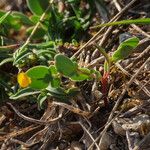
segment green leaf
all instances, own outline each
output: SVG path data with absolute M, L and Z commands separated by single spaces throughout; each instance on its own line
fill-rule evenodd
M 89 75 L 88 75 L 81 73 L 77 73 L 73 75 L 69 78 L 74 81 L 78 81 L 78 82 L 90 79 Z
M 14 99 L 14 100 L 25 97 L 31 95 L 37 94 L 41 92 L 39 91 L 37 91 L 28 87 L 29 88 L 25 88 L 20 90 L 15 94 L 10 96 L 10 99 Z
M 15 65 L 19 63 L 19 62 L 25 58 L 26 58 L 30 55 L 31 55 L 33 54 L 26 49 L 24 49 L 24 50 L 18 53 L 14 53 L 13 55 L 14 59 L 13 65 Z M 17 51 L 16 50 L 16 52 L 17 52 Z
M 1 17 L 0 20 L 0 24 L 2 24 L 2 23 L 7 17 L 7 15 L 8 17 L 11 12 L 10 11 L 8 12 Z
M 60 88 L 54 88 L 50 86 L 49 86 L 45 89 L 47 90 L 53 95 L 59 96 L 58 95 L 60 96 L 61 95 L 66 95 L 65 90 L 64 89 L 59 87 Z
M 38 27 L 36 31 L 34 33 L 31 39 L 42 39 L 43 37 L 47 32 L 45 29 L 40 26 L 41 27 Z M 30 27 L 29 27 L 26 32 L 28 34 L 26 35 L 30 35 L 34 28 L 34 26 Z
M 134 49 L 135 48 L 136 48 L 139 42 L 139 39 L 135 37 L 131 38 L 130 38 L 126 40 L 122 43 L 120 44 L 117 50 L 113 53 L 112 57 L 112 61 L 116 62 L 123 59 L 127 57 L 131 54 Z
M 49 72 L 50 71 L 52 75 L 57 75 L 58 73 L 56 67 L 53 65 L 52 64 L 49 68 Z
M 79 91 L 80 90 L 76 88 L 72 88 L 66 91 L 62 88 L 61 87 L 55 88 L 54 88 L 50 86 L 49 85 L 46 89 L 49 93 L 50 95 L 58 99 L 63 101 L 68 102 L 70 98 L 76 95 Z
M 91 27 L 91 29 L 102 28 L 100 27 L 109 26 L 121 25 L 134 24 L 141 24 L 145 25 L 146 24 L 150 24 L 150 18 L 143 18 L 141 19 L 135 19 L 131 20 L 133 19 L 129 20 L 125 20 L 113 22 L 101 24 L 93 27 Z
M 49 68 L 49 72 L 50 71 L 53 78 L 51 81 L 51 86 L 55 88 L 60 87 L 61 81 L 59 75 L 58 77 L 58 73 L 56 67 L 53 65 L 52 64 Z
M 51 86 L 55 88 L 60 87 L 61 82 L 60 78 L 53 78 L 53 79 L 50 84 L 51 84 Z
M 52 48 L 54 47 L 55 43 L 54 41 L 49 41 L 47 42 L 39 43 L 33 44 L 29 44 L 28 47 L 33 49 L 33 48 L 37 49 L 41 49 Z
M 96 69 L 91 69 L 91 73 L 96 75 L 96 78 L 100 80 L 101 77 L 102 79 L 102 76 L 100 72 L 101 71 L 94 70 Z
M 11 13 L 10 15 L 10 12 L 7 13 L 3 11 L 0 11 L 0 17 L 4 19 L 2 19 L 2 23 L 3 23 L 6 28 L 7 26 L 7 29 L 11 29 L 12 28 L 17 31 L 21 28 L 22 25 L 20 24 L 19 20 L 14 18 L 12 15 Z M 2 17 L 5 16 L 4 18 Z
M 27 4 L 32 13 L 36 15 L 41 16 L 48 6 L 49 4 L 49 0 L 27 0 Z
M 30 18 L 33 23 L 36 24 L 39 22 L 40 18 L 40 16 L 34 15 L 33 14 Z
M 42 106 L 43 102 L 47 99 L 47 93 L 41 93 L 40 95 L 39 93 L 39 97 L 38 95 L 37 101 L 39 108 L 44 108 Z
M 68 98 L 67 93 L 66 94 L 64 89 L 60 87 L 56 88 L 54 88 L 50 86 L 49 85 L 46 89 L 52 97 L 57 98 L 57 99 L 65 101 L 69 99 Z
M 31 78 L 31 82 L 30 87 L 34 89 L 43 89 L 47 87 L 48 87 L 49 84 L 52 79 L 51 75 L 49 71 L 49 68 L 45 66 L 37 66 L 35 67 L 34 67 L 30 69 L 26 72 L 27 76 L 29 76 Z
M 104 64 L 104 72 L 109 72 L 110 67 L 107 61 L 105 61 Z
M 96 47 L 105 58 L 107 61 L 108 65 L 110 65 L 110 60 L 109 56 L 106 52 L 105 49 L 104 49 L 97 44 L 93 45 Z
M 91 75 L 92 75 L 90 70 L 86 68 L 78 68 L 78 69 L 77 73 L 73 74 L 70 78 L 71 80 L 76 81 L 82 81 L 91 79 Z
M 20 20 L 23 24 L 30 25 L 34 25 L 34 24 L 27 16 L 20 12 L 15 11 L 11 13 L 13 14 L 12 15 L 14 19 L 16 19 Z
M 77 74 L 77 65 L 74 65 L 76 64 L 72 62 L 74 61 L 72 61 L 67 57 L 61 54 L 57 54 L 55 57 L 55 64 L 58 72 L 62 73 L 63 75 L 67 77 L 72 77 L 76 72 Z

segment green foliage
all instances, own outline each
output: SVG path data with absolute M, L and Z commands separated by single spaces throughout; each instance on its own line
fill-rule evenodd
M 0 67 L 1 66 L 9 62 L 13 62 L 13 58 L 5 58 L 7 59 L 3 59 L 0 63 Z
M 63 55 L 59 54 L 58 53 L 55 57 L 55 64 L 58 72 L 62 73 L 63 75 L 67 77 L 71 77 L 77 72 L 77 68 L 76 64 L 72 62 L 69 58 Z
M 43 102 L 47 99 L 48 96 L 46 92 L 42 92 L 38 95 L 37 100 L 37 101 L 39 108 L 44 108 L 42 106 Z
M 50 86 L 45 89 L 48 91 L 48 95 L 49 94 L 53 97 L 57 98 L 58 100 L 67 102 L 68 103 L 71 97 L 75 96 L 79 91 L 79 89 L 77 88 L 71 88 L 67 90 L 64 89 L 60 87 L 56 88 L 54 88 Z
M 139 42 L 139 39 L 135 37 L 131 38 L 130 38 L 126 40 L 122 43 L 120 44 L 117 50 L 113 53 L 112 57 L 112 61 L 116 62 L 127 57 L 131 54 L 134 49 L 135 48 L 136 48 Z
M 41 27 L 39 27 L 34 33 L 32 37 L 32 39 L 37 40 L 42 39 L 45 34 L 46 34 L 47 30 Z M 34 26 L 30 27 L 27 29 L 27 35 L 30 35 L 34 28 Z
M 136 24 L 150 24 L 150 18 L 143 18 L 139 19 L 134 19 L 126 20 L 118 21 L 107 23 L 102 24 L 92 27 L 91 28 L 91 29 L 100 28 L 106 26 L 110 26 L 121 25 Z
M 68 86 L 63 85 L 62 79 L 62 75 L 63 76 L 71 80 L 71 82 L 73 81 L 80 82 L 86 80 L 90 80 L 94 78 L 99 78 L 101 77 L 99 72 L 85 68 L 83 68 L 79 67 L 77 63 L 73 62 L 71 59 L 66 56 L 61 54 L 57 54 L 54 58 L 55 63 L 53 64 L 55 65 L 50 65 L 49 67 L 43 66 L 39 66 L 31 67 L 28 71 L 27 69 L 26 74 L 31 80 L 31 82 L 26 89 L 20 90 L 15 94 L 11 96 L 12 99 L 16 99 L 31 95 L 32 92 L 36 94 L 40 91 L 40 95 L 38 97 L 37 101 L 40 107 L 41 107 L 43 102 L 47 99 L 47 97 L 51 96 L 59 100 L 63 101 L 68 102 L 68 100 L 75 96 L 79 91 L 80 90 L 76 87 Z M 40 48 L 43 46 L 46 48 L 46 44 L 43 44 Z M 32 48 L 35 45 L 31 45 Z M 23 82 L 25 82 L 24 79 Z
M 42 65 L 47 65 L 48 63 L 48 61 L 53 60 L 53 56 L 54 57 L 56 53 L 55 42 L 51 41 L 47 42 L 43 42 L 38 44 L 30 44 L 20 52 L 18 53 L 14 53 L 14 65 L 17 65 L 18 67 L 28 65 L 30 65 L 38 63 Z
M 84 41 L 85 38 L 88 39 L 88 34 L 87 30 L 92 23 L 93 25 L 93 16 L 95 17 L 97 5 L 98 4 L 99 13 L 103 12 L 107 13 L 105 7 L 101 3 L 102 1 L 97 0 L 93 1 L 89 0 L 85 1 L 89 7 L 81 8 L 81 0 L 68 0 L 64 1 L 65 5 L 65 10 L 59 10 L 57 1 L 50 4 L 49 0 L 27 0 L 27 5 L 32 14 L 29 16 L 19 12 L 6 12 L 0 11 L 0 36 L 1 34 L 0 43 L 0 68 L 10 63 L 12 68 L 14 65 L 16 70 L 27 70 L 24 74 L 28 76 L 31 80 L 31 82 L 28 87 L 23 89 L 19 87 L 17 83 L 11 81 L 11 77 L 12 73 L 2 74 L 0 70 L 0 74 L 4 76 L 3 78 L 0 76 L 0 99 L 8 99 L 9 95 L 11 99 L 25 99 L 25 97 L 36 97 L 39 107 L 42 107 L 43 102 L 50 97 L 52 97 L 56 100 L 68 103 L 70 99 L 78 94 L 80 90 L 76 85 L 75 82 L 80 82 L 95 79 L 100 80 L 102 76 L 98 70 L 90 69 L 80 66 L 77 62 L 62 54 L 59 51 L 65 42 L 74 43 L 74 46 L 79 46 L 79 41 Z M 127 57 L 137 45 L 139 41 L 138 39 L 134 37 L 123 42 L 113 54 L 111 59 L 104 49 L 96 45 L 100 52 L 104 55 L 106 60 L 104 66 L 104 71 L 109 72 L 109 66 L 118 61 Z M 23 44 L 14 45 L 14 41 L 8 41 L 3 37 L 10 37 L 11 33 L 20 33 L 22 26 L 26 31 L 24 39 L 29 39 Z M 103 26 L 137 23 L 149 23 L 149 18 L 136 20 L 128 20 L 100 25 Z M 8 74 L 8 79 L 4 78 Z M 44 12 L 45 16 L 41 19 Z M 16 71 L 13 75 L 16 76 Z M 103 7 L 102 11 L 99 10 Z
M 0 21 L 2 25 L 1 24 L 1 29 L 0 33 L 3 35 L 7 35 L 8 34 L 10 29 L 12 29 L 16 31 L 19 31 L 20 29 L 23 25 L 27 25 L 30 26 L 35 24 L 30 20 L 30 18 L 23 14 L 19 12 L 13 11 L 11 13 L 9 12 L 0 11 L 0 16 L 2 19 L 2 21 Z
M 34 67 L 30 69 L 26 72 L 27 76 L 31 78 L 31 82 L 30 87 L 34 89 L 40 89 L 38 90 L 42 89 L 45 89 L 49 84 L 49 83 L 52 79 L 51 75 L 49 71 L 49 68 L 45 66 L 38 66 Z
M 29 88 L 25 88 L 20 90 L 16 93 L 10 96 L 10 99 L 16 100 L 17 99 L 24 98 L 24 97 L 36 94 L 39 94 L 40 92 L 41 91 L 37 91 L 28 87 Z
M 53 81 L 52 79 L 50 83 L 51 87 L 56 88 L 60 87 L 61 83 L 61 80 L 56 68 L 54 65 L 51 65 L 49 68 L 49 70 L 53 79 Z
M 7 17 L 10 13 L 11 12 L 7 12 L 7 13 L 3 15 L 0 19 L 0 24 L 2 24 L 2 23 Z
M 91 70 L 90 70 L 86 68 L 78 68 L 77 72 L 70 77 L 71 79 L 71 80 L 75 81 L 79 81 L 77 82 L 81 81 L 93 79 L 91 77 L 92 74 Z
M 15 11 L 11 13 L 13 17 L 13 19 L 19 20 L 20 23 L 31 26 L 35 24 L 28 18 L 30 17 L 28 17 L 22 13 L 20 12 Z
M 27 4 L 29 8 L 32 12 L 33 13 L 36 15 L 41 16 L 48 6 L 49 4 L 49 0 L 43 0 L 45 1 L 41 0 L 27 0 Z

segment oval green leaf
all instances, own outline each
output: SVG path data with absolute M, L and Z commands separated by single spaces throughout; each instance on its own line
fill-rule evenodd
M 58 72 L 63 74 L 63 75 L 67 77 L 72 77 L 76 72 L 77 74 L 77 65 L 74 65 L 76 64 L 72 62 L 74 61 L 72 61 L 67 57 L 61 54 L 59 54 L 55 56 L 55 64 Z
M 139 39 L 136 37 L 132 37 L 134 38 L 130 38 L 126 40 L 122 43 L 120 45 L 117 50 L 113 53 L 112 57 L 112 61 L 116 62 L 125 58 L 129 56 L 137 46 L 139 42 Z
M 34 89 L 43 89 L 47 87 L 48 87 L 49 84 L 52 79 L 51 75 L 49 71 L 49 68 L 45 66 L 37 66 L 35 67 L 34 67 L 28 70 L 26 73 L 31 79 L 31 82 L 30 87 Z

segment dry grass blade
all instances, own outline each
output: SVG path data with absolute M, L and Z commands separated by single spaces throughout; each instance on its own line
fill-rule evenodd
M 126 67 L 127 69 L 132 67 L 137 63 L 143 58 L 146 57 L 150 57 L 150 46 L 149 46 L 137 57 L 136 57 L 135 61 L 134 61 Z
M 53 104 L 57 106 L 57 105 L 60 106 L 61 106 L 76 114 L 78 114 L 85 117 L 89 117 L 91 114 L 92 113 L 88 112 L 82 110 L 78 108 L 76 108 L 70 105 L 64 103 L 53 101 Z
M 94 145 L 95 143 L 95 145 L 97 149 L 97 150 L 101 150 L 100 149 L 97 143 L 93 137 L 83 124 L 79 122 L 79 123 L 83 129 L 89 136 L 93 142 Z
M 134 80 L 138 75 L 144 67 L 150 60 L 150 56 L 137 71 L 131 78 L 129 82 L 127 83 L 126 87 L 122 92 L 122 93 L 118 99 L 109 117 L 108 121 L 110 121 L 112 119 L 113 115 L 121 101 L 123 97 L 126 92 L 126 91 L 133 82 Z
M 98 31 L 91 39 L 78 50 L 71 58 L 73 58 L 77 56 L 79 54 L 80 54 L 81 51 L 93 41 L 104 31 L 106 27 L 104 27 Z M 111 22 L 116 21 L 119 17 L 133 5 L 137 0 L 133 0 L 125 7 L 116 15 L 108 22 Z
M 33 130 L 38 128 L 41 127 L 40 125 L 36 126 L 33 125 L 29 126 L 25 128 L 18 130 L 17 132 L 15 131 L 12 132 L 7 134 L 8 135 L 0 136 L 0 141 L 4 141 L 4 140 L 16 137 L 20 135 L 25 134 L 31 131 L 33 131 Z
M 146 148 L 142 148 L 146 145 L 150 145 L 149 142 L 150 144 L 150 132 L 136 145 L 138 146 L 135 146 L 133 150 L 141 150 Z M 148 148 L 148 147 L 147 146 L 147 148 Z
M 109 116 L 108 120 L 104 129 L 102 132 L 102 135 L 99 143 L 101 143 L 101 140 L 104 135 L 111 124 L 112 120 L 115 118 L 117 117 L 115 117 L 113 118 L 115 112 L 119 105 L 122 100 L 122 99 L 130 85 L 132 84 L 134 80 L 138 75 L 144 67 L 150 60 L 150 58 L 148 58 L 143 64 L 131 78 L 129 82 L 127 83 L 126 88 L 125 87 L 118 99 L 111 112 Z

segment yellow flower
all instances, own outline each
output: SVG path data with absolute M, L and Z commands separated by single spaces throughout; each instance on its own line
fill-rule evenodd
M 20 87 L 24 88 L 29 86 L 30 83 L 31 85 L 31 79 L 25 74 L 27 73 L 22 72 L 18 74 L 17 78 L 18 84 L 19 82 Z

